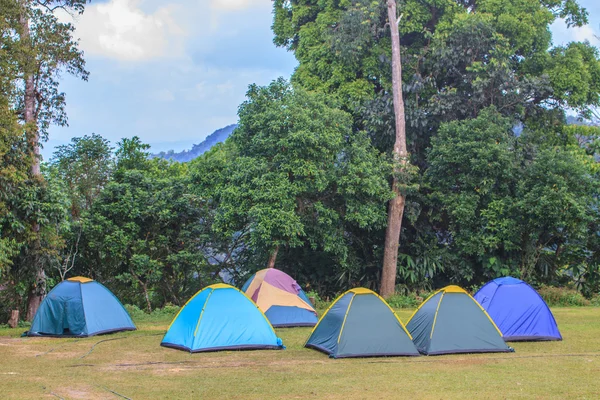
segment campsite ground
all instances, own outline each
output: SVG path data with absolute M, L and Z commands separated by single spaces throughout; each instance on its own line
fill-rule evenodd
M 561 342 L 513 343 L 516 353 L 480 354 L 406 358 L 377 358 L 333 360 L 318 352 L 301 347 L 309 334 L 310 328 L 279 329 L 278 333 L 288 348 L 284 351 L 256 351 L 191 354 L 158 346 L 170 321 L 168 316 L 137 321 L 139 331 L 81 339 L 20 338 L 21 330 L 0 329 L 0 399 L 120 399 L 176 399 L 199 398 L 267 399 L 274 398 L 298 399 L 311 398 L 317 399 L 476 398 L 568 398 L 597 399 L 600 393 L 600 308 L 594 307 L 552 309 L 565 340 Z M 398 314 L 404 322 L 411 315 L 411 310 L 399 310 Z

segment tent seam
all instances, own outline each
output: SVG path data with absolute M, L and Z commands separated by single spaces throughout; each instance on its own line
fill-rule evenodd
M 346 320 L 348 315 L 351 308 L 352 303 L 357 294 L 355 293 L 350 302 L 346 311 L 343 322 L 341 327 L 340 332 L 338 336 L 337 342 L 338 346 L 344 329 Z
M 78 282 L 79 286 L 81 301 L 82 308 L 83 312 L 83 316 L 85 321 L 85 329 L 86 335 L 89 335 L 88 329 L 86 312 L 85 308 L 83 295 L 82 290 L 82 283 L 80 282 Z
M 194 337 L 196 337 L 203 315 L 205 309 L 208 303 L 210 298 L 215 290 L 216 289 L 212 288 L 211 291 L 207 297 L 204 304 L 200 314 L 198 320 L 195 331 L 194 332 Z
M 374 292 L 371 292 L 375 295 L 388 307 L 396 319 L 400 324 L 400 325 L 402 328 L 412 341 L 413 340 L 412 336 L 408 331 L 405 326 L 402 322 L 398 316 L 389 304 L 378 294 Z
M 481 304 L 472 297 L 469 293 L 465 291 L 465 292 L 469 297 L 484 313 L 488 319 L 492 324 L 495 328 L 501 337 L 503 337 L 503 335 L 502 333 L 496 324 L 487 312 L 481 305 Z
M 443 292 L 438 303 L 434 317 L 433 324 L 432 322 L 432 327 L 430 335 L 430 340 L 431 342 L 432 338 L 437 320 L 437 316 L 444 296 L 445 294 L 445 292 Z
M 325 311 L 321 317 L 319 319 L 317 323 L 313 328 L 304 345 L 305 346 L 307 345 L 310 339 L 320 324 L 322 320 L 323 320 L 330 310 L 337 302 L 340 299 L 352 290 L 348 290 L 336 298 Z
M 425 299 L 416 309 L 408 320 L 407 325 L 417 313 L 423 306 L 425 304 L 432 298 L 439 293 L 445 290 L 444 289 L 444 288 L 438 290 Z

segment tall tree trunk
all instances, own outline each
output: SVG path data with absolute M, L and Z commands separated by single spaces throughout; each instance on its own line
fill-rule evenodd
M 400 20 L 397 16 L 395 0 L 387 0 L 388 18 L 390 26 L 392 47 L 392 78 L 396 136 L 393 151 L 393 156 L 395 164 L 392 182 L 392 190 L 395 197 L 389 202 L 388 211 L 388 222 L 385 239 L 383 266 L 381 278 L 380 293 L 383 297 L 388 297 L 394 293 L 397 270 L 398 249 L 403 215 L 405 204 L 405 196 L 400 190 L 397 176 L 407 164 L 407 153 L 405 119 L 404 104 L 402 92 L 402 68 L 400 52 L 400 42 L 398 24 Z
M 29 59 L 24 62 L 24 82 L 25 86 L 24 101 L 24 115 L 25 129 L 31 154 L 31 163 L 30 175 L 37 185 L 43 179 L 40 168 L 40 158 L 39 135 L 35 113 L 36 98 L 34 77 L 31 65 L 31 60 Z M 31 321 L 43 299 L 46 291 L 46 275 L 43 267 L 39 259 L 39 255 L 41 247 L 39 236 L 40 227 L 38 222 L 34 220 L 32 223 L 32 229 L 35 235 L 32 252 L 35 271 L 35 282 L 30 289 L 28 300 L 26 319 Z M 21 41 L 26 46 L 31 47 L 29 21 L 27 13 L 28 5 L 27 0 L 22 0 L 20 18 L 19 22 L 21 26 Z
M 149 297 L 148 289 L 147 285 L 148 284 L 142 283 L 142 285 L 146 302 L 148 313 L 151 313 L 152 311 L 151 303 Z
M 274 268 L 277 256 L 278 255 L 279 245 L 277 245 L 271 254 L 267 266 L 267 268 Z

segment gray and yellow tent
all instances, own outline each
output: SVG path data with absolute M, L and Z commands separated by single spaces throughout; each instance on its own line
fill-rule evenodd
M 420 352 L 427 355 L 434 355 L 458 353 L 503 352 L 515 351 L 506 345 L 498 328 L 486 312 L 468 293 L 458 286 L 450 285 L 436 292 L 425 301 L 415 312 L 407 324 L 407 328 Z
M 409 333 L 393 311 L 385 301 L 375 293 L 365 288 L 356 288 L 348 291 L 338 297 L 326 311 L 315 327 L 304 347 L 316 349 L 323 352 L 334 358 L 393 356 L 418 356 L 419 353 L 412 341 Z

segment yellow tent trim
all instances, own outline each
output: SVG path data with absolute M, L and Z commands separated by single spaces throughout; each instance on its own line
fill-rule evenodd
M 183 307 L 182 306 L 176 315 L 173 319 L 167 330 L 169 330 L 182 311 L 193 299 L 201 293 L 208 288 L 209 287 L 202 289 L 199 291 L 186 302 Z
M 216 284 L 210 285 L 204 288 L 205 289 L 210 289 L 208 288 L 214 289 L 229 288 L 236 289 L 238 289 L 230 285 L 222 283 L 218 283 Z
M 194 332 L 194 337 L 196 336 L 198 331 L 201 320 L 202 320 L 203 314 L 211 296 L 212 296 L 213 293 L 215 288 L 212 288 L 211 286 L 207 287 L 211 289 L 211 291 L 207 297 L 200 314 L 198 320 L 195 331 Z
M 444 292 L 449 293 L 464 293 L 468 294 L 464 289 L 456 285 L 449 285 L 442 289 Z
M 493 320 L 482 306 L 466 291 L 462 288 L 456 285 L 449 285 L 435 292 L 428 297 L 413 313 L 409 319 L 408 322 L 413 318 L 423 305 L 429 301 L 434 296 L 441 292 L 446 293 L 459 293 L 466 294 L 484 313 L 488 319 L 492 324 L 501 336 L 503 335 Z M 442 295 L 435 314 L 434 321 L 430 338 L 431 338 L 433 334 L 433 330 L 436 322 L 437 314 L 443 295 Z
M 67 281 L 85 283 L 91 282 L 94 280 L 89 278 L 81 276 L 75 276 L 77 277 L 68 278 Z
M 310 335 L 308 337 L 305 342 L 305 346 L 308 341 L 316 329 L 317 329 L 321 322 L 325 317 L 332 307 L 336 304 L 338 300 L 340 300 L 343 296 L 352 291 L 352 289 L 343 293 L 336 298 L 325 311 L 311 331 Z
M 224 285 L 230 288 L 234 289 L 240 293 L 244 296 L 253 304 L 254 304 L 257 309 L 271 328 L 273 332 L 275 332 L 273 326 L 259 306 L 244 292 L 237 288 L 229 285 Z
M 337 341 L 338 345 L 340 340 L 344 329 L 346 320 L 351 307 L 353 301 L 356 296 L 356 292 L 352 292 L 355 293 L 355 294 L 350 301 L 350 302 L 348 305 L 344 318 Z
M 358 288 L 354 288 L 349 290 L 349 292 L 352 292 L 356 294 L 374 294 L 376 293 L 368 289 L 361 287 Z
M 503 337 L 503 335 L 493 320 L 489 315 L 485 309 L 468 293 L 465 290 L 465 294 L 470 297 L 473 302 L 477 304 L 477 305 L 483 312 L 495 328 L 497 330 L 501 337 Z
M 440 292 L 444 290 L 445 289 L 439 289 L 424 300 L 416 309 L 408 320 L 407 324 L 408 324 L 420 309 L 425 304 L 432 298 Z
M 458 286 L 454 285 L 450 285 L 436 291 L 424 300 L 419 307 L 415 310 L 411 316 L 408 321 L 410 322 L 410 321 L 416 314 L 424 304 L 428 302 L 430 299 L 436 295 L 441 292 L 452 293 L 464 293 L 468 295 L 468 293 L 463 289 Z
M 430 334 L 430 339 L 432 339 L 437 319 L 437 317 L 443 298 L 445 294 L 445 292 L 443 292 L 438 303 L 434 317 Z
M 349 293 L 353 293 L 356 295 L 372 294 L 376 296 L 389 308 L 393 315 L 399 323 L 402 328 L 411 340 L 413 340 L 412 336 L 406 328 L 400 319 L 394 311 L 385 300 L 380 295 L 373 291 L 365 288 L 355 288 L 347 291 L 342 294 L 335 299 L 326 310 L 321 317 L 318 322 L 312 330 L 305 343 L 306 344 L 321 322 L 325 317 L 329 311 L 335 304 L 339 300 L 345 295 Z M 340 333 L 338 337 L 338 344 L 345 325 L 346 318 L 353 300 L 354 300 L 354 296 L 348 305 Z
M 402 328 L 409 337 L 412 341 L 413 340 L 412 336 L 408 331 L 398 316 L 385 299 L 383 299 L 380 295 L 373 291 L 368 289 L 363 288 L 359 288 L 350 290 L 356 292 L 357 289 L 361 290 L 357 293 L 363 294 L 372 294 L 378 297 L 388 308 L 392 313 Z
M 168 328 L 169 330 L 182 311 L 193 299 L 205 290 L 210 289 L 214 290 L 215 289 L 233 289 L 237 291 L 243 295 L 252 302 L 259 311 L 263 317 L 268 323 L 271 327 L 273 329 L 272 325 L 266 316 L 261 309 L 257 306 L 255 302 L 243 292 L 237 288 L 233 286 L 221 283 L 217 283 L 219 284 L 214 284 L 206 287 L 199 291 L 186 302 L 176 315 L 172 321 Z M 205 303 L 205 307 L 210 296 L 210 294 Z

